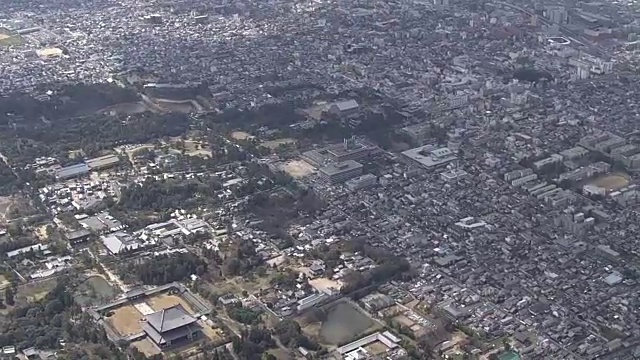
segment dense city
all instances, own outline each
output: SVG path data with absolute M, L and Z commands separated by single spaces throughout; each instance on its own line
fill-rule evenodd
M 218 1 L 176 0 L 4 0 L 0 8 L 0 359 L 214 359 L 219 360 L 332 359 L 640 360 L 640 74 L 640 5 L 636 1 L 474 0 L 320 0 Z

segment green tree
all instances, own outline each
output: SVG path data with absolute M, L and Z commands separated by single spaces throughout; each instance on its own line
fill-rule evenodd
M 10 286 L 5 289 L 5 298 L 6 304 L 10 305 L 11 306 L 15 305 L 14 295 L 14 291 L 12 287 Z

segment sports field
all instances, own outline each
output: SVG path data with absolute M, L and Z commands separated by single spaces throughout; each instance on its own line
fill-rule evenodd
M 616 173 L 618 174 L 611 174 L 603 176 L 591 181 L 591 184 L 599 187 L 607 189 L 607 191 L 614 191 L 629 185 L 629 177 L 625 174 Z
M 316 169 L 308 163 L 302 160 L 292 160 L 278 166 L 284 171 L 288 174 L 294 178 L 298 179 L 299 178 L 303 178 L 310 175 L 314 173 Z

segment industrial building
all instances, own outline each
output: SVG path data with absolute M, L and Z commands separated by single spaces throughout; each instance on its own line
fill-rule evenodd
M 408 159 L 428 169 L 434 169 L 445 165 L 457 159 L 456 155 L 449 149 L 445 147 L 443 148 L 438 148 L 433 145 L 427 145 L 402 152 L 402 155 Z
M 55 175 L 58 180 L 65 180 L 86 175 L 90 172 L 90 168 L 84 163 L 79 163 L 81 164 L 77 164 L 61 168 L 56 171 Z
M 121 160 L 115 155 L 107 155 L 104 156 L 87 160 L 83 163 L 79 163 L 58 169 L 55 173 L 56 178 L 59 180 L 65 180 L 83 176 L 94 170 L 103 170 L 117 165 Z
M 320 179 L 327 183 L 341 183 L 352 178 L 362 175 L 363 169 L 363 165 L 353 160 L 349 160 L 333 164 L 320 168 L 318 172 L 320 176 Z
M 171 346 L 176 343 L 190 341 L 198 337 L 202 330 L 201 326 L 197 323 L 197 319 L 188 313 L 181 304 L 173 306 L 145 316 L 142 326 L 143 330 L 156 345 L 161 348 L 166 348 Z

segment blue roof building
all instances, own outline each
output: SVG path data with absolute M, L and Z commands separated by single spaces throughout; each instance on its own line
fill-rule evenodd
M 90 169 L 85 163 L 77 164 L 61 168 L 56 173 L 56 177 L 63 180 L 85 175 L 89 173 Z

